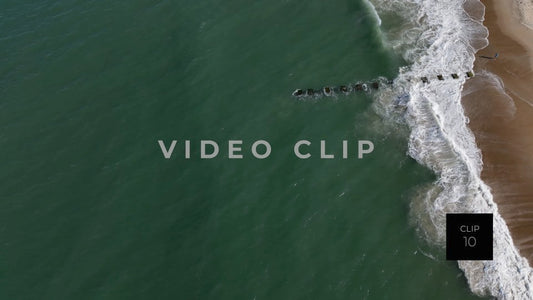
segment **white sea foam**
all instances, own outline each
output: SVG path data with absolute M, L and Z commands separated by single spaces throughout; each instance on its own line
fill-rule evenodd
M 373 4 L 368 0 L 363 0 L 363 2 L 368 8 L 372 14 L 378 26 L 381 26 L 382 21 L 381 20 L 377 11 Z
M 533 273 L 526 259 L 520 256 L 514 245 L 507 226 L 499 213 L 489 188 L 481 179 L 482 159 L 461 104 L 461 93 L 465 79 L 464 72 L 472 69 L 476 51 L 487 45 L 488 30 L 481 24 L 482 18 L 467 14 L 462 7 L 464 0 L 371 0 L 379 14 L 386 15 L 399 14 L 404 20 L 401 29 L 391 28 L 385 32 L 391 47 L 411 63 L 411 67 L 400 70 L 394 93 L 387 91 L 378 95 L 376 109 L 389 117 L 399 113 L 383 107 L 396 102 L 390 99 L 391 95 L 410 99 L 404 105 L 403 116 L 410 129 L 408 154 L 421 164 L 431 168 L 439 177 L 431 187 L 421 188 L 411 204 L 412 217 L 423 237 L 433 244 L 445 245 L 445 214 L 455 212 L 494 213 L 494 259 L 490 261 L 459 261 L 458 265 L 464 272 L 471 290 L 477 295 L 488 295 L 502 299 L 533 299 L 532 280 Z M 460 79 L 436 80 L 435 74 L 445 74 L 460 73 Z M 407 79 L 431 76 L 429 84 Z M 468 6 L 484 7 L 469 0 Z
M 520 18 L 521 23 L 529 28 L 533 30 L 533 0 L 515 0 L 514 3 L 516 11 L 517 11 Z

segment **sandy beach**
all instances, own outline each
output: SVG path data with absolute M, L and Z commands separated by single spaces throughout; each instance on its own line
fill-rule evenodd
M 489 46 L 481 50 L 477 54 L 475 65 L 476 76 L 465 84 L 463 95 L 463 104 L 478 145 L 482 152 L 483 164 L 482 178 L 490 187 L 501 214 L 509 226 L 514 242 L 521 254 L 529 260 L 531 266 L 533 262 L 533 53 L 533 30 L 523 24 L 531 24 L 531 8 L 525 9 L 524 1 L 514 3 L 512 0 L 482 0 L 486 7 L 484 25 L 489 29 Z M 495 59 L 483 58 L 479 56 L 493 57 L 497 52 L 499 56 Z

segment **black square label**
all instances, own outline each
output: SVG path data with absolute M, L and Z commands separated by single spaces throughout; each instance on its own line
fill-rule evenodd
M 446 260 L 493 260 L 493 214 L 446 214 Z

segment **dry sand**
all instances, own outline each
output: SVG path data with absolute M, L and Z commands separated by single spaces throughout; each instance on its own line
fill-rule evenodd
M 478 55 L 493 56 L 497 51 L 500 57 L 491 60 L 477 57 L 475 64 L 476 76 L 465 84 L 463 96 L 463 103 L 478 145 L 482 152 L 484 165 L 482 173 L 483 180 L 490 186 L 499 210 L 509 227 L 516 246 L 524 257 L 533 265 L 533 55 L 533 30 L 525 26 L 526 20 L 523 15 L 533 16 L 532 9 L 520 12 L 518 1 L 528 2 L 529 0 L 482 0 L 486 7 L 486 11 L 484 24 L 489 30 L 489 46 L 478 52 Z M 498 79 L 490 73 L 497 75 L 503 81 L 503 89 Z

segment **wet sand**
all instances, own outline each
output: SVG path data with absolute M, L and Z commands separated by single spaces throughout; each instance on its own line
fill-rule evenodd
M 477 53 L 475 65 L 476 77 L 467 81 L 463 94 L 463 104 L 478 145 L 482 152 L 484 165 L 481 177 L 490 187 L 501 214 L 508 224 L 515 243 L 521 254 L 533 265 L 533 61 L 533 30 L 520 23 L 519 14 L 512 0 L 482 0 L 486 7 L 484 24 L 489 30 L 489 46 Z M 480 55 L 493 56 L 496 52 L 500 54 L 497 59 L 483 59 Z M 490 73 L 497 75 L 503 82 L 503 90 L 496 79 Z

